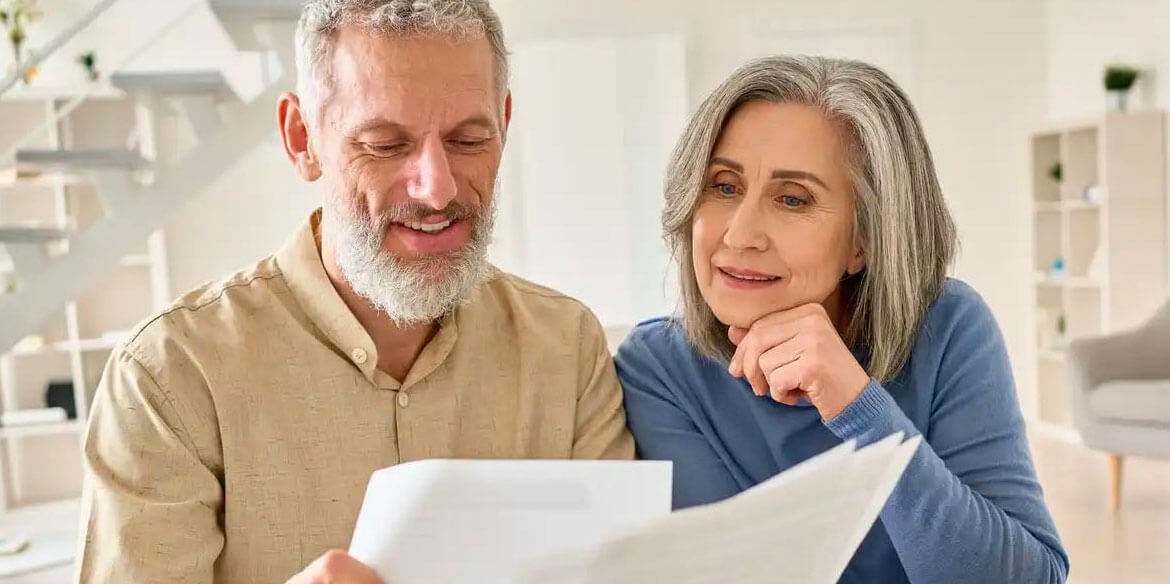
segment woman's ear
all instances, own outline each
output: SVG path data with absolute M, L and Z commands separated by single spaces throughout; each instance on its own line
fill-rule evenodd
M 866 268 L 866 264 L 864 255 L 864 251 L 860 246 L 855 244 L 853 254 L 847 267 L 847 274 L 851 276 L 859 273 Z
M 280 97 L 278 104 L 278 115 L 282 141 L 288 157 L 296 169 L 299 176 L 307 182 L 313 182 L 320 178 L 322 174 L 319 161 L 313 149 L 309 130 L 298 97 L 291 93 L 286 93 Z

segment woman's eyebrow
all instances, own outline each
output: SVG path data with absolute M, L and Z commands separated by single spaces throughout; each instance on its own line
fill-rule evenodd
M 814 174 L 809 172 L 796 170 L 779 169 L 772 171 L 771 179 L 790 180 L 806 180 L 818 185 L 822 188 L 828 190 L 828 188 L 824 181 Z

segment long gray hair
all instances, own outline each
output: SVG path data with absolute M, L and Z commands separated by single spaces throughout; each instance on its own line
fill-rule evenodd
M 814 107 L 842 125 L 847 139 L 855 201 L 855 234 L 865 260 L 865 270 L 842 284 L 851 318 L 842 338 L 851 347 L 863 346 L 869 353 L 868 374 L 884 382 L 893 378 L 906 365 L 924 314 L 942 291 L 957 245 L 955 226 L 946 205 L 919 120 L 906 95 L 887 74 L 873 66 L 856 61 L 803 56 L 767 58 L 753 61 L 734 72 L 700 105 L 677 144 L 668 167 L 665 189 L 664 233 L 679 266 L 683 326 L 692 345 L 706 356 L 727 361 L 736 349 L 727 337 L 728 326 L 718 321 L 700 293 L 693 265 L 692 226 L 712 151 L 726 121 L 736 107 L 747 102 L 798 103 Z

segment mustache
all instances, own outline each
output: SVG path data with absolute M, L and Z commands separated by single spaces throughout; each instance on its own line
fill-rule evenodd
M 396 204 L 381 213 L 376 222 L 379 227 L 384 228 L 393 223 L 420 222 L 429 217 L 440 215 L 446 221 L 467 221 L 477 224 L 482 222 L 486 214 L 486 209 L 481 206 L 452 199 L 443 210 L 438 210 L 418 202 L 410 201 Z

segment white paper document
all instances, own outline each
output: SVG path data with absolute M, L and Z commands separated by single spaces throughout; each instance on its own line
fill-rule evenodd
M 349 552 L 373 568 L 389 584 L 698 584 L 799 582 L 803 584 L 835 583 L 875 520 L 920 442 L 919 436 L 906 441 L 898 434 L 858 450 L 849 442 L 806 461 L 734 497 L 718 503 L 670 513 L 671 463 L 586 461 L 471 461 L 435 460 L 404 464 L 376 472 L 370 481 Z

